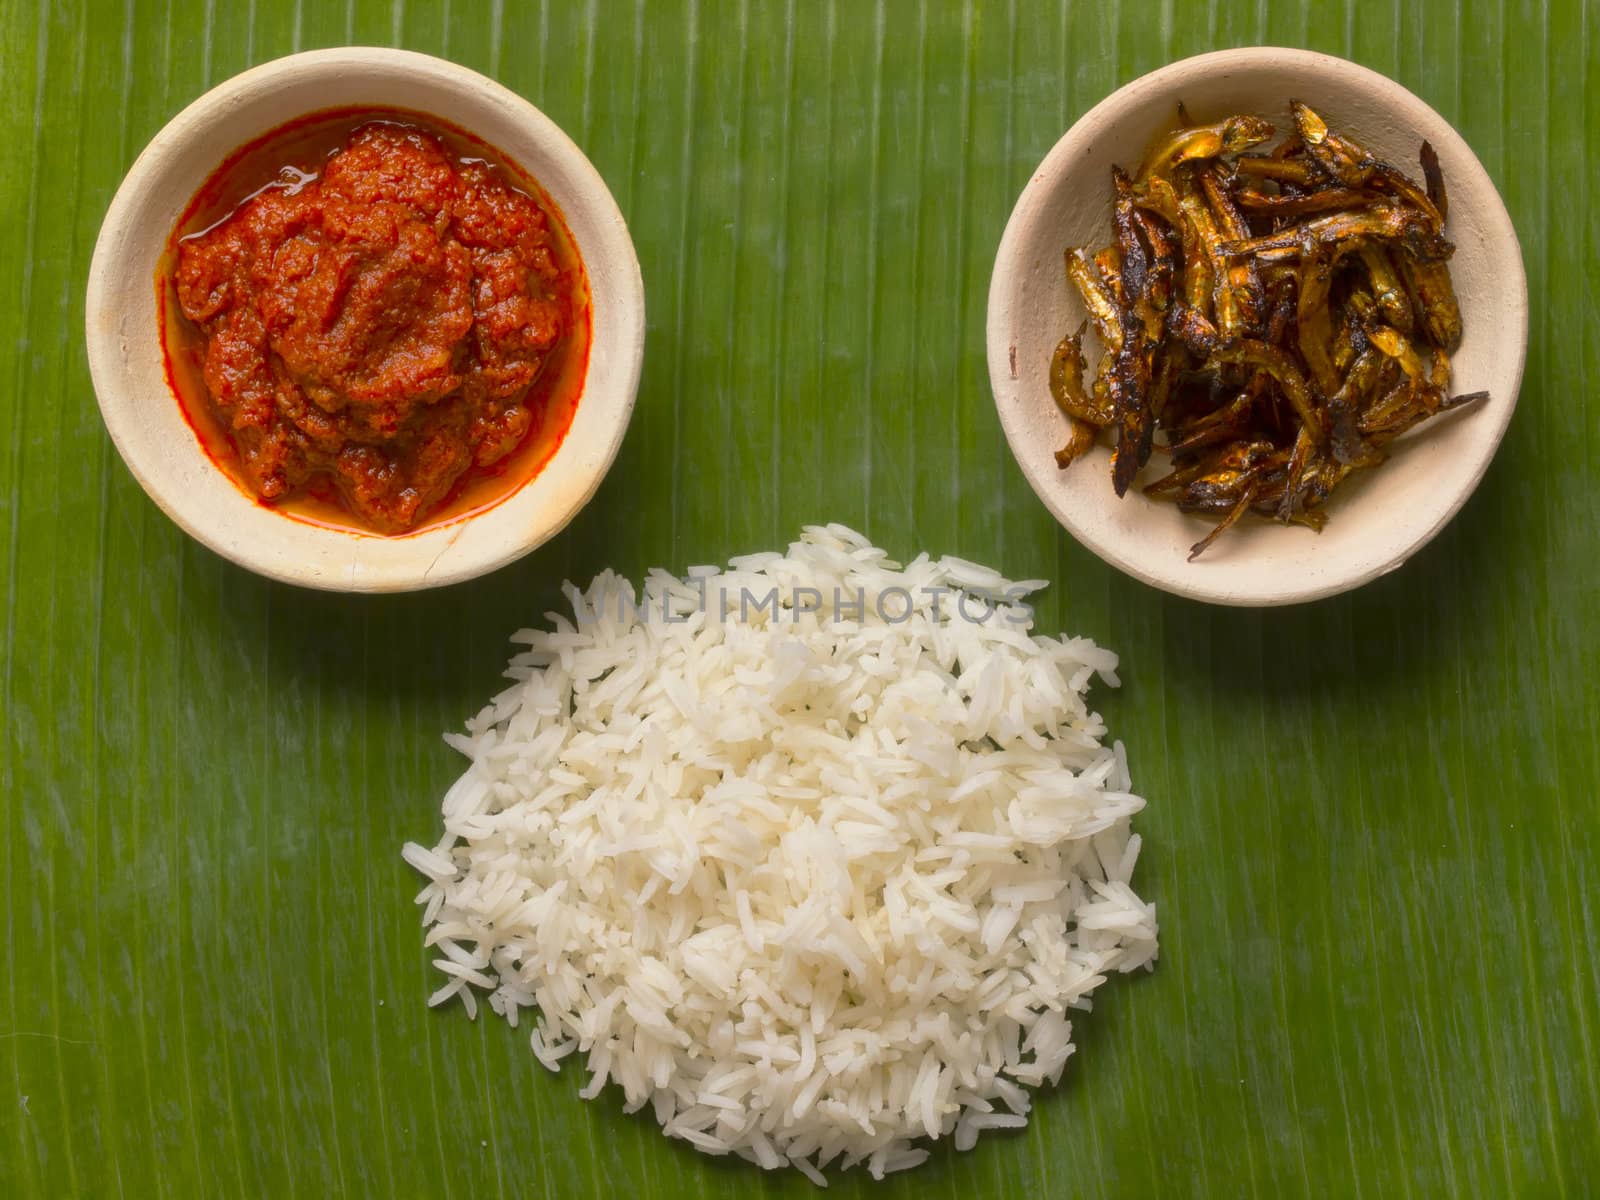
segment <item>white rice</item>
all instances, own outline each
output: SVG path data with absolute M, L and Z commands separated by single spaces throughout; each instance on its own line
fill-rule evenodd
M 417 897 L 444 982 L 429 1003 L 459 998 L 475 1014 L 474 988 L 515 1025 L 521 1008 L 537 1008 L 529 1039 L 537 1059 L 553 1071 L 574 1051 L 585 1055 L 586 1099 L 617 1083 L 631 1112 L 648 1105 L 666 1132 L 713 1154 L 735 1153 L 767 1169 L 790 1165 L 823 1186 L 822 1167 L 864 1164 L 875 1177 L 925 1160 L 916 1138 L 952 1136 L 963 1151 L 985 1130 L 1023 1126 L 1031 1087 L 1057 1082 L 1073 1050 L 1068 1010 L 1084 1010 L 1107 975 L 1154 965 L 1157 915 L 1129 886 L 1140 842 L 1128 822 L 1145 802 L 1132 793 L 1124 754 L 1082 699 L 1093 674 L 1115 685 L 1116 656 L 1086 639 L 1032 636 L 1026 591 L 981 564 L 922 556 L 902 567 L 849 528 L 808 526 L 786 553 L 742 556 L 724 570 L 696 567 L 689 582 L 652 571 L 639 607 L 632 587 L 608 571 L 582 592 L 567 584 L 573 618 L 548 613 L 552 631 L 520 630 L 507 688 L 450 741 L 472 764 L 443 799 L 444 836 L 434 849 L 407 843 L 403 858 L 430 881 Z

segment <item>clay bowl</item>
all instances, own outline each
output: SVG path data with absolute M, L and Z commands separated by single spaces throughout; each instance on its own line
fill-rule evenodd
M 1452 519 L 1482 478 L 1512 417 L 1523 370 L 1528 324 L 1526 282 L 1516 234 L 1495 186 L 1467 144 L 1442 117 L 1400 85 L 1352 62 L 1302 50 L 1258 47 L 1210 53 L 1178 62 L 1137 79 L 1095 106 L 1062 137 L 1028 181 L 1005 228 L 992 276 L 987 315 L 987 356 L 996 406 L 1014 455 L 1040 499 L 1075 538 L 1107 562 L 1152 586 L 1207 602 L 1242 606 L 1283 605 L 1341 593 L 1398 568 Z M 1300 99 L 1383 158 L 1420 178 L 1416 155 L 1423 139 L 1436 147 L 1450 196 L 1446 236 L 1457 245 L 1450 265 L 1463 316 L 1464 340 L 1452 360 L 1452 394 L 1488 390 L 1489 400 L 1434 419 L 1393 444 L 1390 462 L 1351 477 L 1329 498 L 1329 523 L 1321 533 L 1247 517 L 1193 563 L 1188 552 L 1211 524 L 1132 490 L 1120 501 L 1113 493 L 1105 444 L 1064 471 L 1053 460 L 1067 428 L 1047 389 L 1048 364 L 1055 344 L 1085 317 L 1081 302 L 1064 277 L 1063 251 L 1071 245 L 1104 246 L 1111 238 L 1111 165 L 1134 169 L 1153 138 L 1172 126 L 1180 99 L 1197 122 L 1250 112 L 1288 129 L 1290 98 Z M 1156 455 L 1138 482 L 1147 482 L 1163 469 Z
M 426 55 L 382 48 L 344 48 L 296 54 L 247 71 L 210 90 L 178 114 L 141 153 L 114 197 L 96 244 L 88 281 L 86 324 L 88 359 L 105 423 L 122 457 L 145 491 L 178 525 L 212 550 L 261 575 L 312 588 L 359 592 L 394 592 L 438 586 L 484 574 L 525 554 L 560 531 L 592 497 L 616 454 L 631 415 L 638 383 L 645 330 L 643 286 L 636 254 L 621 214 L 597 171 L 561 129 L 526 100 L 471 70 Z M 494 147 L 536 180 L 561 212 L 586 270 L 592 301 L 592 349 L 572 424 L 551 458 L 531 479 L 492 507 L 410 535 L 385 537 L 310 523 L 258 502 L 231 479 L 206 452 L 169 388 L 164 367 L 155 272 L 175 223 L 198 188 L 233 150 L 304 114 L 344 107 L 402 108 L 439 118 Z

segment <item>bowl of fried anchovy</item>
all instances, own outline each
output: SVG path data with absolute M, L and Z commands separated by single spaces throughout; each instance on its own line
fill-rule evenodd
M 1516 236 L 1497 191 L 1468 146 L 1442 117 L 1396 83 L 1340 58 L 1264 46 L 1186 59 L 1133 82 L 1087 113 L 1051 151 L 1020 197 L 998 253 L 989 299 L 988 354 L 997 407 L 1016 458 L 1043 501 L 1082 543 L 1114 565 L 1165 590 L 1223 604 L 1289 604 L 1341 592 L 1397 568 L 1449 522 L 1485 473 L 1515 407 L 1527 337 L 1526 283 Z

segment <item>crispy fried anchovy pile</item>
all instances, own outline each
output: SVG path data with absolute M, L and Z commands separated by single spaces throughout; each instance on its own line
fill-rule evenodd
M 1448 205 L 1437 157 L 1428 142 L 1421 145 L 1422 187 L 1331 128 L 1306 105 L 1291 101 L 1294 131 L 1273 151 L 1247 155 L 1274 135 L 1272 124 L 1250 115 L 1196 127 L 1179 109 L 1181 127 L 1157 142 L 1133 179 L 1113 167 L 1115 242 L 1094 254 L 1077 247 L 1066 251 L 1066 274 L 1083 299 L 1089 318 L 1056 346 L 1049 371 L 1051 393 L 1069 421 L 1068 441 L 1055 457 L 1063 469 L 1091 447 L 1101 429 L 1111 430 L 1113 488 L 1122 497 L 1154 449 L 1171 456 L 1171 471 L 1143 491 L 1219 521 L 1189 554 L 1194 560 L 1248 510 L 1286 524 L 1323 527 L 1326 497 L 1352 472 L 1384 461 L 1386 444 L 1429 417 L 1487 395 L 1448 395 L 1449 357 L 1461 340 L 1461 317 L 1446 264 L 1454 248 L 1441 234 Z M 1087 387 L 1082 337 L 1091 321 L 1104 352 Z

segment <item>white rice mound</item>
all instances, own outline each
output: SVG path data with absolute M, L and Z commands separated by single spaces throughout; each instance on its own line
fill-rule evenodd
M 1115 686 L 1116 655 L 1085 639 L 1032 636 L 1024 585 L 961 559 L 920 557 L 902 567 L 848 527 L 807 527 L 788 551 L 735 558 L 727 569 L 695 568 L 688 582 L 652 571 L 639 610 L 632 587 L 608 571 L 583 592 L 566 584 L 574 618 L 547 614 L 554 631 L 520 630 L 507 688 L 450 741 L 472 764 L 443 799 L 444 837 L 432 850 L 409 842 L 403 858 L 430 881 L 417 897 L 444 982 L 429 1003 L 459 998 L 473 1016 L 478 988 L 511 1024 L 533 1007 L 532 1051 L 551 1071 L 576 1050 L 585 1056 L 586 1099 L 617 1083 L 630 1112 L 648 1106 L 666 1133 L 713 1154 L 733 1153 L 769 1169 L 791 1165 L 822 1186 L 821 1167 L 865 1164 L 874 1176 L 917 1165 L 929 1155 L 917 1139 L 946 1137 L 968 1150 L 981 1131 L 1024 1126 L 1032 1088 L 1058 1081 L 1073 1049 L 1069 1010 L 1084 1010 L 1107 975 L 1154 965 L 1157 916 L 1128 883 L 1140 845 L 1128 824 L 1145 802 L 1132 793 L 1124 754 L 1082 698 L 1094 674 Z M 741 588 L 758 601 L 777 587 L 778 602 L 740 610 Z M 974 596 L 1006 597 L 991 610 Z

